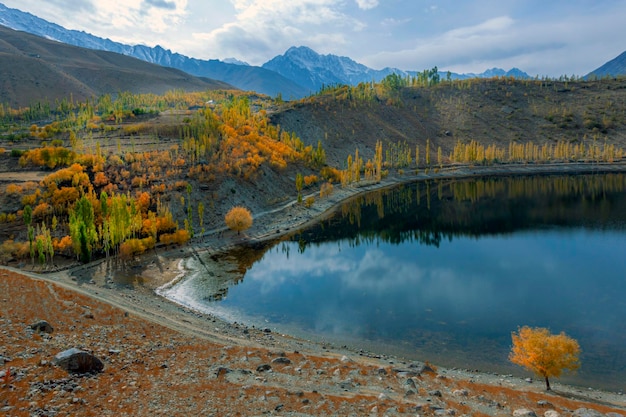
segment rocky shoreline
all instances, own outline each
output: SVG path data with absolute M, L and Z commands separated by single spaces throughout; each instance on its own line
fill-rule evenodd
M 244 238 L 222 229 L 210 231 L 197 238 L 187 247 L 148 254 L 142 257 L 128 273 L 129 285 L 113 285 L 111 266 L 103 262 L 45 275 L 31 274 L 35 286 L 57 285 L 69 294 L 65 299 L 57 295 L 56 302 L 67 310 L 80 310 L 89 303 L 105 304 L 119 312 L 103 314 L 96 334 L 90 321 L 79 314 L 74 321 L 90 324 L 88 335 L 79 336 L 81 346 L 104 356 L 104 374 L 117 367 L 119 351 L 124 353 L 129 368 L 151 345 L 151 364 L 138 368 L 134 387 L 128 382 L 119 397 L 139 391 L 138 386 L 160 387 L 163 398 L 147 400 L 146 408 L 127 415 L 184 415 L 197 414 L 192 404 L 185 405 L 184 397 L 167 398 L 165 393 L 173 382 L 164 373 L 177 371 L 171 377 L 185 379 L 180 384 L 193 391 L 209 380 L 214 391 L 201 401 L 213 403 L 223 397 L 226 404 L 204 411 L 209 415 L 286 415 L 295 416 L 328 415 L 465 415 L 626 416 L 626 399 L 623 394 L 563 385 L 556 382 L 552 393 L 544 393 L 542 384 L 511 376 L 443 368 L 390 356 L 297 338 L 265 328 L 256 328 L 229 322 L 176 304 L 156 295 L 154 290 L 182 277 L 181 260 L 201 252 L 220 253 L 245 241 L 263 244 L 326 216 L 340 203 L 361 193 L 427 178 L 456 178 L 487 175 L 549 174 L 626 171 L 626 164 L 599 165 L 575 164 L 541 166 L 460 167 L 436 172 L 389 177 L 379 183 L 336 190 L 330 198 L 319 200 L 310 208 L 290 203 L 256 216 L 255 223 Z M 14 288 L 4 288 L 0 323 L 4 358 L 15 357 L 21 343 L 39 351 L 32 357 L 40 358 L 46 348 L 74 348 L 77 329 L 60 325 L 60 335 L 40 339 L 22 332 L 18 308 L 10 305 L 20 296 L 10 296 Z M 159 328 L 152 333 L 167 333 L 167 338 L 155 337 L 143 330 L 141 335 L 118 335 L 116 339 L 93 335 L 107 333 L 113 317 L 130 315 L 136 326 Z M 60 415 L 33 412 L 27 405 L 21 414 L 18 406 L 4 405 L 7 415 Z M 51 371 L 35 362 L 23 378 L 36 377 L 37 370 Z M 6 269 L 1 275 L 26 274 L 22 271 Z M 185 358 L 186 362 L 177 370 L 171 364 Z M 168 351 L 166 338 L 177 340 Z M 120 349 L 116 340 L 131 340 Z M 57 386 L 50 390 L 57 393 L 65 391 Z M 195 346 L 193 351 L 185 351 L 183 346 Z M 158 403 L 159 407 L 151 408 L 150 401 Z M 25 299 L 25 306 L 36 301 Z M 93 415 L 86 412 L 68 415 Z M 111 411 L 100 415 L 117 415 Z M 0 411 L 4 407 L 0 395 Z M 59 320 L 69 322 L 69 316 Z

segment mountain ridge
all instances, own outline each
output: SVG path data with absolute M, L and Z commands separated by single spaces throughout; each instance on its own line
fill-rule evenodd
M 310 93 L 318 92 L 323 86 L 341 84 L 355 85 L 362 82 L 378 82 L 391 74 L 396 74 L 403 77 L 410 76 L 417 76 L 418 72 L 403 70 L 396 68 L 386 67 L 380 70 L 375 70 L 355 61 L 350 58 L 331 54 L 323 55 L 305 46 L 290 47 L 284 54 L 278 55 L 261 66 L 275 71 L 309 89 Z M 478 74 L 460 74 L 450 72 L 450 79 L 487 78 L 498 76 L 513 76 L 517 78 L 531 78 L 528 74 L 517 68 L 506 71 L 499 68 L 493 68 Z M 438 72 L 444 79 L 447 75 L 447 71 Z
M 28 106 L 42 100 L 56 101 L 71 97 L 80 101 L 105 94 L 116 94 L 120 92 L 163 94 L 169 90 L 197 91 L 211 89 L 233 89 L 234 87 L 223 82 L 193 76 L 175 68 L 168 68 L 113 52 L 83 48 L 54 41 L 27 33 L 0 26 L 0 72 L 2 76 L 2 87 L 0 91 L 0 103 L 8 104 L 12 107 Z
M 591 72 L 585 76 L 585 78 L 596 77 L 600 78 L 606 76 L 614 76 L 626 75 L 626 51 L 625 51 L 619 55 Z
M 189 57 L 171 51 L 160 46 L 150 47 L 143 45 L 127 45 L 80 31 L 66 29 L 61 26 L 17 9 L 10 9 L 0 2 L 0 24 L 8 27 L 71 45 L 97 50 L 104 50 L 130 56 L 155 64 L 167 67 L 176 68 L 195 76 L 219 80 L 246 91 L 250 90 L 269 95 L 274 96 L 280 93 L 286 98 L 298 98 L 307 94 L 304 88 L 274 72 L 259 67 L 238 65 L 217 60 L 203 60 Z

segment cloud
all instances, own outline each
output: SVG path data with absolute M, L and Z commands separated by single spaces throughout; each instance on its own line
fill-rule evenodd
M 399 19 L 393 18 L 386 18 L 382 20 L 381 25 L 384 26 L 390 27 L 399 26 L 403 25 L 412 21 L 412 19 L 410 18 Z
M 380 52 L 361 58 L 364 64 L 377 68 L 392 65 L 405 70 L 420 70 L 437 66 L 441 69 L 457 72 L 481 72 L 488 68 L 497 67 L 508 69 L 515 67 L 521 68 L 531 75 L 541 75 L 557 76 L 567 73 L 585 74 L 605 62 L 599 55 L 602 51 L 607 60 L 619 53 L 620 48 L 618 40 L 623 38 L 609 35 L 609 33 L 617 33 L 626 34 L 622 18 L 623 14 L 608 10 L 603 15 L 593 17 L 580 15 L 564 17 L 563 20 L 539 20 L 516 18 L 504 15 L 487 19 L 475 25 L 459 27 L 432 36 L 415 38 L 405 42 L 397 50 Z M 596 62 L 590 62 L 590 57 L 598 57 Z
M 236 12 L 234 21 L 229 22 L 210 32 L 194 32 L 194 37 L 203 41 L 212 54 L 217 57 L 242 56 L 252 64 L 259 65 L 276 55 L 295 45 L 306 45 L 322 53 L 333 53 L 340 50 L 339 46 L 347 44 L 347 33 L 364 29 L 364 24 L 344 12 L 340 3 L 333 0 L 291 0 L 287 2 L 280 0 L 232 0 Z
M 379 3 L 378 0 L 355 0 L 357 4 L 360 9 L 367 10 L 372 9 L 378 6 Z
M 146 4 L 147 4 L 154 7 L 159 8 L 170 10 L 176 10 L 177 6 L 175 2 L 171 1 L 161 0 L 144 0 Z

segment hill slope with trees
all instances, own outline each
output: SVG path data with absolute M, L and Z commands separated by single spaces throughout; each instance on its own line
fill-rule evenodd
M 377 183 L 387 176 L 401 177 L 406 172 L 428 172 L 450 167 L 502 164 L 607 163 L 622 162 L 626 140 L 626 80 L 572 81 L 495 79 L 442 82 L 432 69 L 412 78 L 388 77 L 380 83 L 332 87 L 313 97 L 288 103 L 234 90 L 188 93 L 178 90 L 163 95 L 120 93 L 114 98 L 106 95 L 79 103 L 67 100 L 20 109 L 0 106 L 0 261 L 9 263 L 29 261 L 40 268 L 57 268 L 60 259 L 82 261 L 116 254 L 126 260 L 158 245 L 182 244 L 209 231 L 225 230 L 224 217 L 233 206 L 244 206 L 255 216 L 291 202 L 312 208 L 336 189 Z

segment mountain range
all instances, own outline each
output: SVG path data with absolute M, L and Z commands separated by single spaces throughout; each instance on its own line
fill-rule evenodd
M 294 99 L 318 92 L 324 85 L 347 84 L 353 85 L 362 82 L 378 81 L 393 73 L 404 76 L 417 74 L 417 71 L 408 71 L 395 68 L 372 69 L 349 58 L 335 55 L 322 55 L 305 46 L 291 47 L 284 54 L 276 56 L 261 66 L 253 66 L 232 57 L 223 61 L 214 59 L 204 60 L 185 56 L 159 46 L 127 45 L 102 38 L 81 31 L 69 30 L 28 13 L 9 8 L 0 3 L 0 24 L 16 30 L 22 31 L 67 44 L 92 49 L 109 51 L 133 57 L 162 66 L 176 68 L 193 75 L 222 81 L 245 91 L 254 91 L 272 96 L 281 94 L 284 99 Z M 496 76 L 513 76 L 517 78 L 530 78 L 528 74 L 517 68 L 508 71 L 498 68 L 493 68 L 481 73 L 462 74 L 441 72 L 441 79 L 490 78 Z M 616 75 L 626 73 L 626 53 L 612 61 L 611 67 L 603 66 L 591 73 L 599 75 Z
M 8 104 L 12 107 L 22 107 L 46 99 L 51 102 L 72 97 L 79 101 L 105 94 L 114 94 L 121 92 L 163 94 L 170 90 L 195 91 L 213 89 L 231 89 L 235 87 L 223 82 L 201 77 L 196 77 L 175 68 L 168 68 L 116 53 L 76 47 L 0 26 L 0 103 Z

